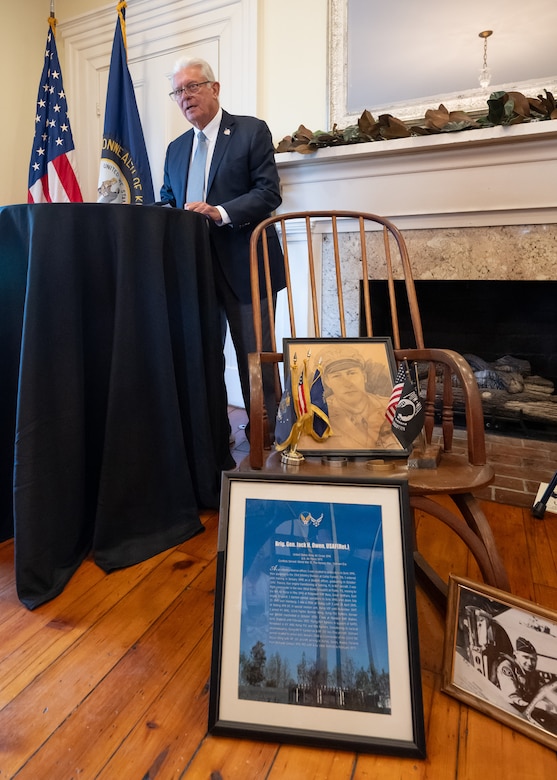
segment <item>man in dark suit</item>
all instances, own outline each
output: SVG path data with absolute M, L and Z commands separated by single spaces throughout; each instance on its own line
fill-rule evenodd
M 247 354 L 255 349 L 252 313 L 249 262 L 249 244 L 252 231 L 258 223 L 269 216 L 281 203 L 280 187 L 271 134 L 264 121 L 248 116 L 234 116 L 221 109 L 219 101 L 220 85 L 215 79 L 212 69 L 204 60 L 180 60 L 175 67 L 172 79 L 173 90 L 171 95 L 193 127 L 171 143 L 167 149 L 161 198 L 163 203 L 203 214 L 209 219 L 217 294 L 223 323 L 223 344 L 228 322 L 237 357 L 240 380 L 246 410 L 249 416 L 249 382 Z M 274 226 L 268 233 L 274 295 L 285 286 L 282 252 Z M 196 185 L 197 175 L 193 170 L 198 150 L 204 155 L 201 165 L 204 171 L 198 192 L 190 191 Z M 274 426 L 275 402 L 271 383 L 267 380 L 266 400 L 269 417 Z M 269 327 L 264 322 L 264 334 Z

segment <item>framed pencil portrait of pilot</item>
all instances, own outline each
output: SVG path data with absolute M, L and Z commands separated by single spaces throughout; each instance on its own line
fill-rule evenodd
M 451 575 L 449 579 L 449 588 L 445 638 L 442 690 L 469 705 L 552 749 L 557 751 L 557 613 L 533 603 L 489 586 Z
M 283 340 L 285 388 L 277 416 L 278 425 L 275 434 L 280 449 L 280 424 L 284 418 L 288 419 L 288 397 L 292 396 L 292 406 L 299 420 L 301 416 L 298 399 L 299 393 L 304 387 L 312 414 L 299 428 L 299 432 L 295 437 L 297 450 L 304 455 L 339 456 L 359 456 L 373 458 L 407 458 L 410 450 L 399 441 L 392 428 L 392 421 L 387 415 L 395 383 L 397 371 L 392 343 L 389 337 L 295 339 L 287 338 Z
M 214 734 L 403 756 L 426 757 L 412 550 L 412 534 L 407 481 L 402 479 L 376 480 L 343 476 L 312 481 L 299 473 L 267 475 L 260 472 L 228 472 L 223 475 L 220 517 L 209 712 L 209 728 Z

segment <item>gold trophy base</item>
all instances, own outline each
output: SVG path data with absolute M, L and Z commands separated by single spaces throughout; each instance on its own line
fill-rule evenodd
M 296 466 L 300 464 L 304 460 L 304 456 L 296 450 L 287 449 L 282 453 L 281 458 L 281 463 L 288 466 Z

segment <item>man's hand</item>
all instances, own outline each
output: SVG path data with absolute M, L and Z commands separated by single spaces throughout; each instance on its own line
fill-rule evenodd
M 205 202 L 194 202 L 190 203 L 186 203 L 184 207 L 186 210 L 198 212 L 203 214 L 211 219 L 215 222 L 220 222 L 222 218 L 220 212 L 216 207 L 212 206 Z

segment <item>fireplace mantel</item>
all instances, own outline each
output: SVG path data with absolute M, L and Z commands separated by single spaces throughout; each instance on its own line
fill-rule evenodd
M 289 152 L 276 155 L 282 187 L 283 201 L 279 212 L 328 209 L 365 211 L 389 218 L 404 232 L 416 280 L 466 280 L 551 281 L 557 278 L 557 121 L 542 121 L 507 127 L 498 127 L 321 149 L 310 155 Z M 322 296 L 323 328 L 326 324 L 327 278 L 334 273 L 329 255 L 330 246 L 318 242 L 316 246 L 323 282 Z M 348 234 L 341 242 L 341 263 L 358 277 L 359 259 Z M 357 313 L 359 308 L 359 287 L 355 283 L 346 294 L 346 310 Z M 377 236 L 370 235 L 370 256 Z M 358 335 L 357 314 L 353 330 L 349 335 Z M 314 226 L 316 234 L 322 231 L 318 220 Z M 354 225 L 345 227 L 348 232 L 355 230 Z
M 292 151 L 276 155 L 283 195 L 282 212 L 324 209 L 354 209 L 377 213 L 392 219 L 402 229 L 490 226 L 557 223 L 557 121 L 542 121 L 504 127 L 497 127 L 319 149 L 314 154 L 302 155 Z

